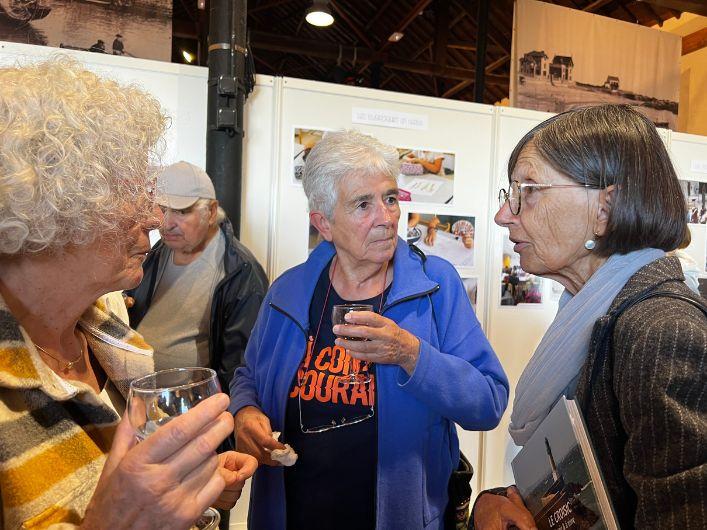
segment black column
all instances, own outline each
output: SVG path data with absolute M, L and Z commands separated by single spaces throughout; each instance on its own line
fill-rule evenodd
M 210 7 L 208 64 L 209 68 L 206 149 L 206 170 L 213 182 L 218 200 L 231 221 L 237 237 L 240 233 L 241 198 L 244 85 L 243 86 L 246 45 L 246 22 L 247 0 L 211 0 Z

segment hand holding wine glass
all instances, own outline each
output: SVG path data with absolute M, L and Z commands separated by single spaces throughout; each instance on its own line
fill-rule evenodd
M 212 370 L 198 368 L 173 370 L 155 373 L 133 382 L 128 402 L 128 412 L 119 425 L 98 486 L 83 521 L 85 527 L 118 529 L 168 527 L 172 529 L 190 528 L 195 520 L 207 521 L 202 515 L 210 505 L 229 510 L 235 503 L 246 479 L 254 473 L 257 463 L 252 457 L 233 452 L 216 455 L 217 446 L 233 431 L 233 418 L 226 410 L 229 403 L 228 397 L 221 393 L 216 374 Z M 218 512 L 209 513 L 210 522 L 217 524 Z
M 419 356 L 420 342 L 418 338 L 396 324 L 393 320 L 373 312 L 348 312 L 345 317 L 346 325 L 335 325 L 333 330 L 335 334 L 340 336 L 335 341 L 338 346 L 344 347 L 352 357 L 371 363 L 400 365 L 408 375 L 412 375 Z
M 219 468 L 219 458 L 215 452 L 222 441 L 233 431 L 233 418 L 226 410 L 230 401 L 225 394 L 217 394 L 200 402 L 192 409 L 169 422 L 141 443 L 137 443 L 135 432 L 126 414 L 119 425 L 98 485 L 85 515 L 83 525 L 87 528 L 133 529 L 167 527 L 177 530 L 189 528 L 208 506 L 216 502 L 225 488 L 225 480 Z

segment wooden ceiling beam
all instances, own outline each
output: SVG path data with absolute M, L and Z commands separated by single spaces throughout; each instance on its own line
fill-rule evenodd
M 371 19 L 367 22 L 365 26 L 365 30 L 370 30 L 375 23 L 385 12 L 394 0 L 388 0 L 384 2 L 380 8 Z
M 707 46 L 707 28 L 704 28 L 691 34 L 687 35 L 682 38 L 682 56 L 699 50 Z
M 433 63 L 417 61 L 408 61 L 394 58 L 385 53 L 375 52 L 369 49 L 357 47 L 344 46 L 312 40 L 296 38 L 253 31 L 251 35 L 251 44 L 254 49 L 261 49 L 295 54 L 308 57 L 314 57 L 331 60 L 338 60 L 341 51 L 342 60 L 351 60 L 355 54 L 358 60 L 370 63 L 379 62 L 388 69 L 397 70 L 413 73 L 463 80 L 474 78 L 474 70 L 456 67 L 438 65 Z M 487 78 L 487 82 L 493 84 L 504 84 L 508 82 L 508 76 L 491 74 Z
M 391 43 L 387 38 L 394 32 L 404 33 L 405 30 L 415 19 L 433 0 L 418 0 L 418 1 L 399 23 L 395 25 L 393 29 L 386 35 L 385 35 L 380 39 L 383 43 L 377 51 L 382 52 L 386 50 Z
M 637 0 L 643 3 L 650 3 L 654 5 L 666 8 L 670 8 L 676 11 L 693 13 L 698 15 L 707 16 L 707 3 L 703 0 Z
M 475 41 L 472 41 L 449 39 L 446 45 L 450 48 L 461 50 L 476 52 L 477 49 Z M 489 52 L 505 54 L 509 52 L 502 46 L 495 44 L 487 45 L 487 51 Z
M 269 0 L 271 1 L 265 2 L 261 5 L 254 7 L 248 9 L 248 14 L 250 14 L 261 11 L 267 10 L 280 5 L 285 4 L 292 0 Z
M 662 27 L 664 22 L 662 18 L 649 3 L 644 3 L 644 7 L 648 10 L 652 17 L 657 23 L 659 27 Z
M 507 54 L 500 58 L 487 65 L 485 69 L 487 74 L 491 73 L 497 69 L 505 64 L 505 63 L 510 61 L 511 57 Z
M 603 7 L 607 4 L 614 0 L 595 0 L 588 5 L 581 9 L 584 11 L 589 12 L 594 12 Z
M 344 9 L 337 0 L 329 0 L 329 5 L 333 8 L 336 13 L 343 21 L 356 35 L 360 40 L 363 43 L 369 48 L 374 48 L 373 44 L 355 22 L 352 21 L 348 14 Z
M 474 80 L 465 80 L 460 82 L 453 87 L 444 92 L 441 97 L 444 98 L 449 98 L 454 95 L 468 87 L 474 84 Z

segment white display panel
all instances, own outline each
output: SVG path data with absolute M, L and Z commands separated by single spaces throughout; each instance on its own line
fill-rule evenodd
M 687 182 L 694 183 L 707 183 L 707 138 L 683 133 L 672 132 L 669 146 L 671 157 L 679 178 L 683 187 L 687 186 Z M 692 208 L 688 202 L 688 218 L 692 239 L 691 243 L 685 250 L 697 263 L 701 271 L 701 277 L 707 277 L 707 216 L 705 208 L 707 199 L 704 193 L 707 192 L 707 184 L 698 184 L 698 190 L 696 194 L 697 214 L 697 222 L 691 222 L 696 219 L 691 215 Z
M 517 450 L 508 433 L 508 427 L 514 390 L 521 373 L 557 311 L 557 301 L 553 299 L 551 281 L 543 280 L 543 302 L 538 304 L 523 304 L 508 306 L 501 306 L 501 281 L 503 238 L 509 231 L 494 224 L 493 216 L 498 207 L 497 193 L 500 188 L 508 188 L 507 163 L 513 149 L 521 138 L 535 126 L 553 114 L 510 108 L 499 108 L 495 132 L 495 159 L 493 179 L 492 210 L 488 218 L 491 228 L 489 242 L 489 261 L 488 274 L 485 278 L 488 294 L 487 335 L 508 376 L 511 390 L 509 406 L 499 426 L 492 431 L 483 434 L 483 460 L 480 464 L 482 489 L 513 484 L 513 478 L 510 463 Z
M 299 152 L 294 147 L 294 130 L 319 131 L 346 129 L 357 129 L 395 147 L 454 154 L 453 197 L 450 204 L 435 204 L 428 202 L 402 202 L 399 235 L 406 238 L 408 212 L 433 213 L 441 215 L 470 216 L 475 218 L 474 256 L 472 265 L 460 270 L 466 276 L 485 277 L 489 211 L 488 202 L 492 155 L 494 108 L 488 106 L 284 78 L 279 123 L 279 161 L 276 203 L 273 220 L 273 249 L 271 260 L 274 277 L 306 260 L 309 246 L 309 223 L 307 202 L 301 185 L 294 176 L 294 161 Z M 373 109 L 383 115 L 416 115 L 426 125 L 426 129 L 394 127 L 352 123 L 353 108 Z M 476 468 L 478 460 L 478 433 L 462 433 L 461 438 L 462 449 Z M 479 281 L 477 304 L 481 323 L 486 296 L 483 282 Z M 474 492 L 478 492 L 477 472 L 473 485 Z

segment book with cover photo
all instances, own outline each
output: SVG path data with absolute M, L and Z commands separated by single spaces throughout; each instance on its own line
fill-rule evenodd
M 618 524 L 579 409 L 575 401 L 562 397 L 556 404 L 512 462 L 513 471 L 517 487 L 528 509 L 533 514 L 538 530 L 619 530 Z

